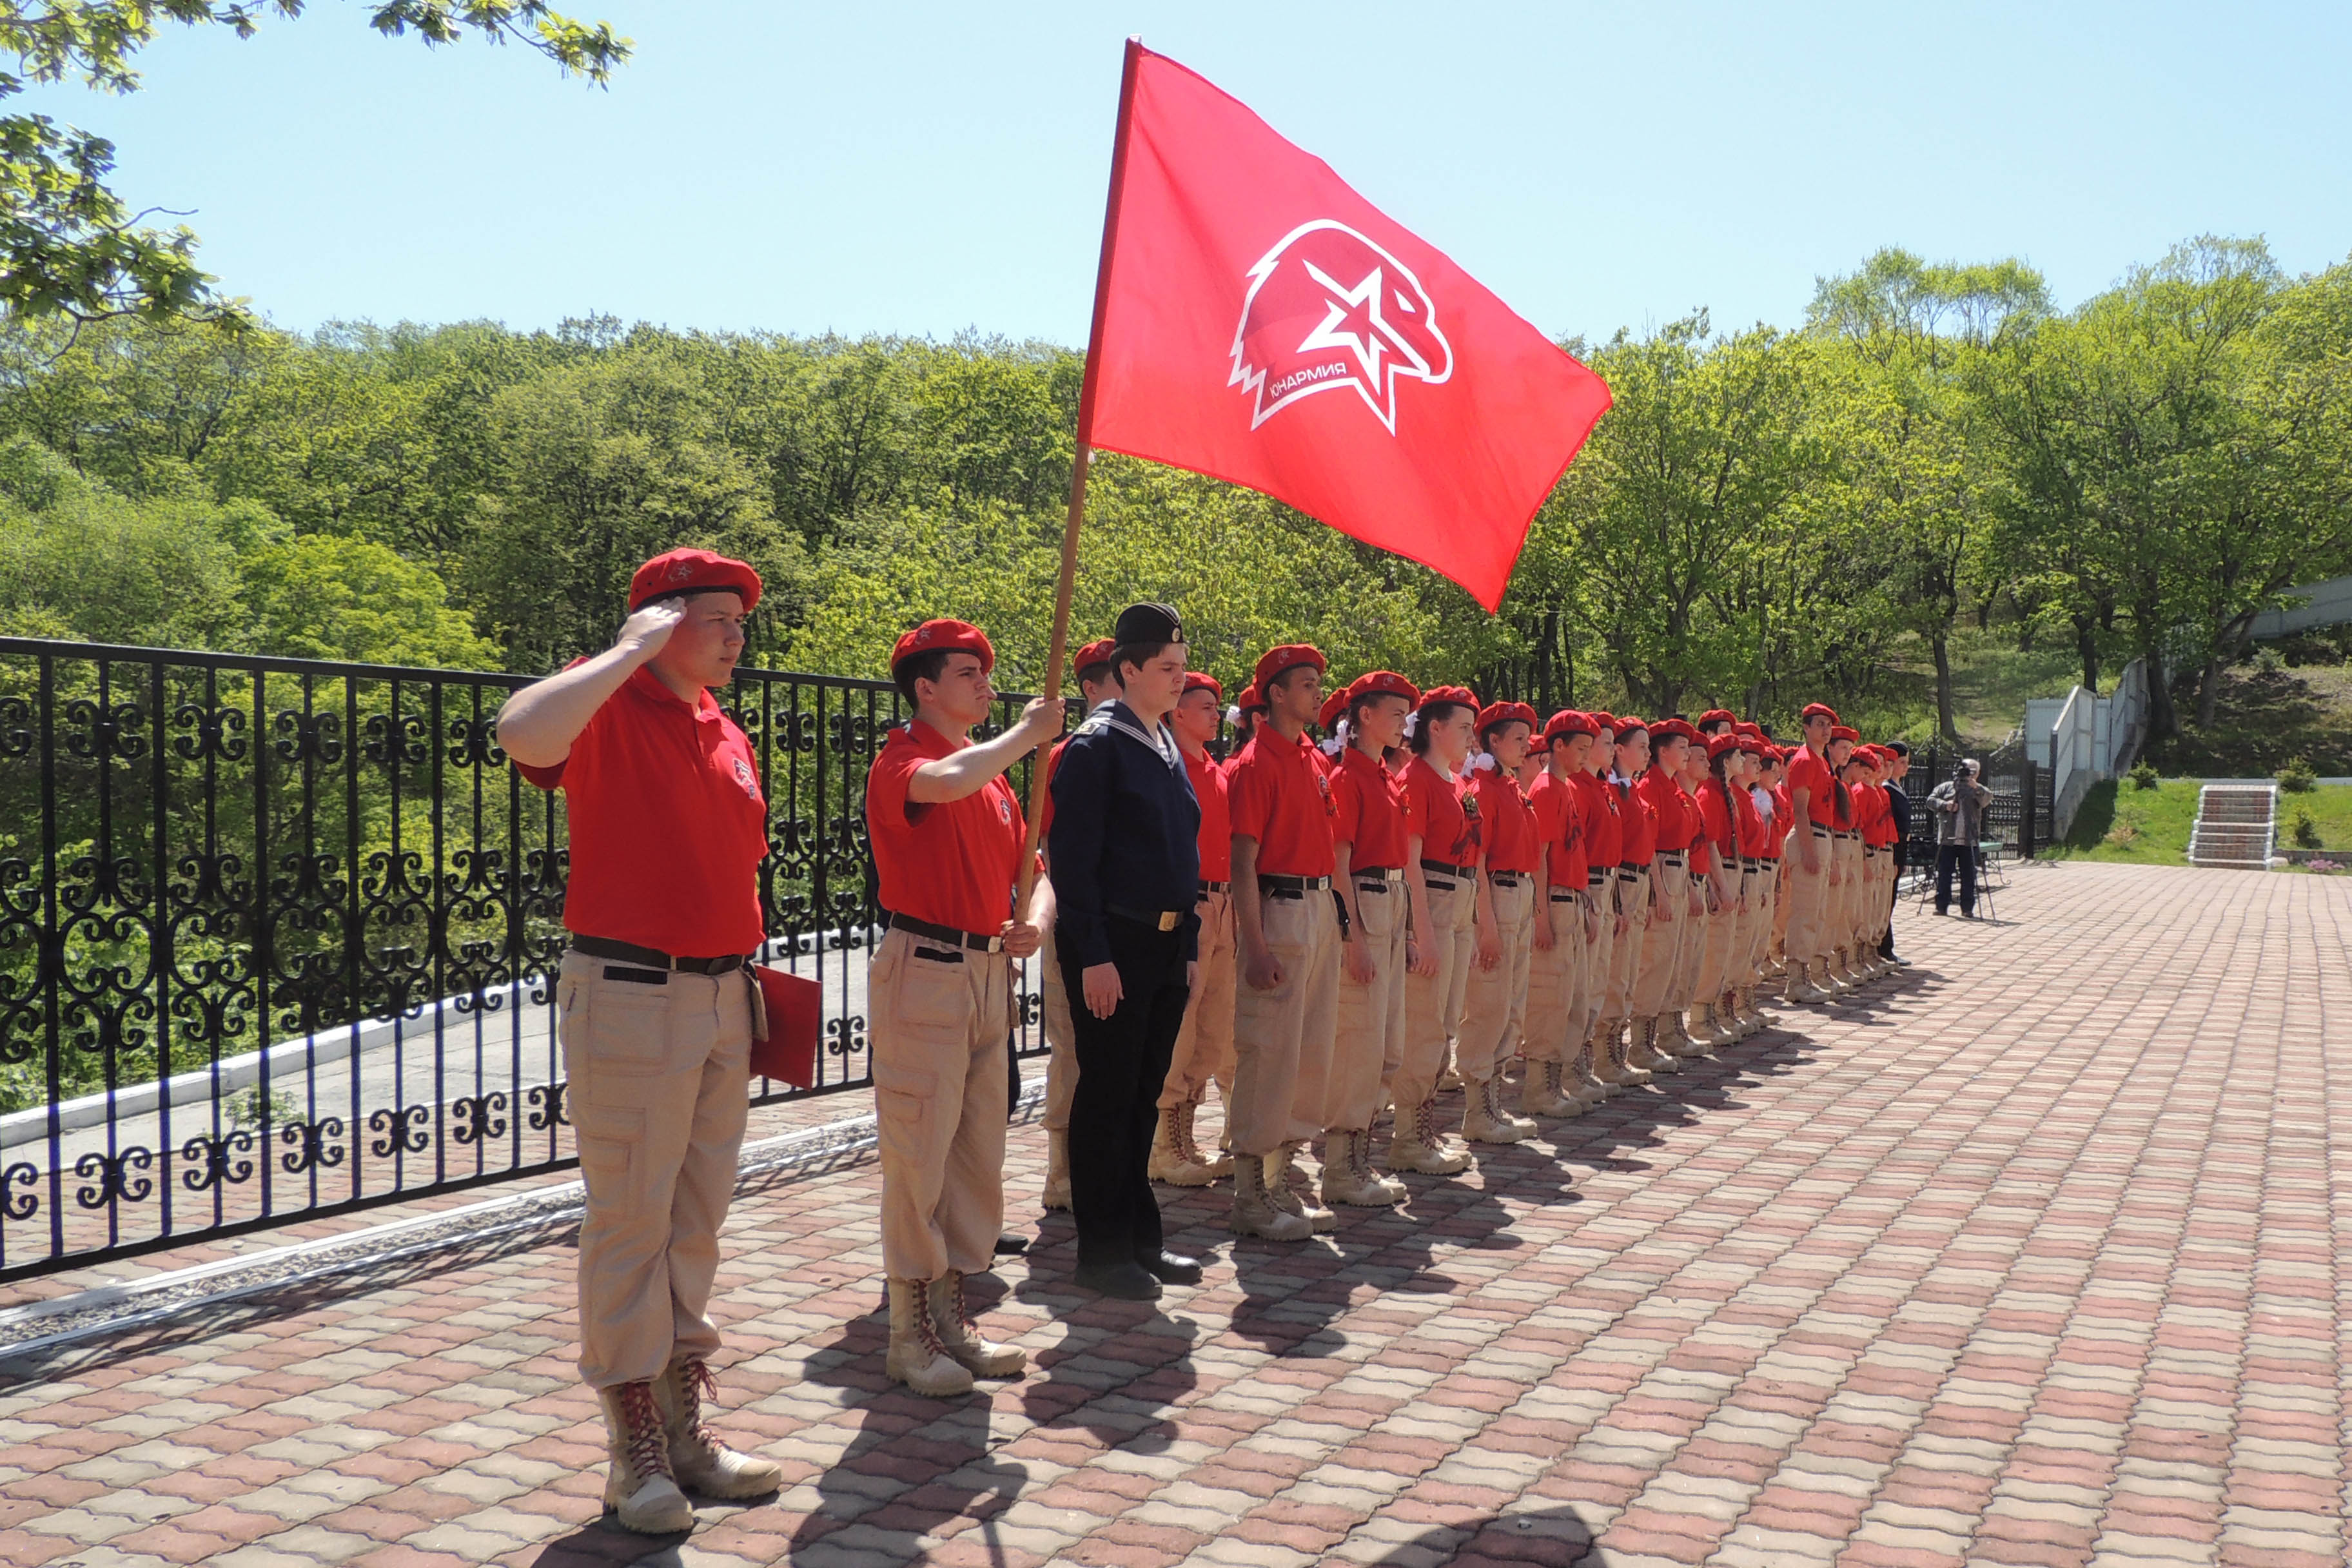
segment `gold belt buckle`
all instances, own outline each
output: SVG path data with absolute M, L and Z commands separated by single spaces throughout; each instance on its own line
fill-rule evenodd
M 1181 920 L 1181 912 L 1163 911 L 1159 915 L 1158 929 L 1164 932 L 1175 930 Z

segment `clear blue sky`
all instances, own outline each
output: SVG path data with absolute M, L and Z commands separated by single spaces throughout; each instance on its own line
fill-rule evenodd
M 206 267 L 282 325 L 490 318 L 530 328 L 594 311 L 686 327 L 950 334 L 963 328 L 1077 344 L 1086 333 L 1122 38 L 1131 32 L 1225 87 L 1554 334 L 1654 325 L 1705 303 L 1719 325 L 1798 321 L 1816 279 L 1894 243 L 1944 259 L 2021 256 L 2071 304 L 2194 233 L 2265 234 L 2289 270 L 2315 270 L 2352 253 L 2352 8 L 2339 4 L 1715 5 L 1466 4 L 781 4 L 772 0 L 573 0 L 563 8 L 612 21 L 638 48 L 606 92 L 565 81 L 537 54 L 470 43 L 436 53 L 370 32 L 357 0 L 314 0 L 310 15 L 250 40 L 175 32 L 143 57 L 147 89 L 122 100 L 61 87 L 27 95 L 34 106 L 119 141 L 123 192 L 135 202 L 193 209 Z

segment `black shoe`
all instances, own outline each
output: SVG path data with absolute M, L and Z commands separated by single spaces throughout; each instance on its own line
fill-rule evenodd
M 1137 1258 L 1138 1265 L 1150 1275 L 1168 1284 L 1195 1285 L 1203 1279 L 1203 1268 L 1199 1259 L 1162 1250 L 1152 1256 Z
M 1013 1232 L 1004 1232 L 1000 1234 L 993 1247 L 993 1255 L 1001 1257 L 1025 1255 L 1031 1241 L 1026 1236 Z
M 1156 1300 L 1160 1295 L 1160 1282 L 1133 1260 L 1095 1264 L 1079 1263 L 1073 1275 L 1073 1282 L 1108 1297 L 1137 1300 Z

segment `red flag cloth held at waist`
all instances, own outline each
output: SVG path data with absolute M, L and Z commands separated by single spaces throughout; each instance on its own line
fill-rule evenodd
M 749 1068 L 751 1075 L 782 1081 L 803 1089 L 814 1087 L 816 1049 L 821 1030 L 822 987 L 817 981 L 765 965 L 751 965 L 759 1005 L 753 1020 L 753 1038 Z

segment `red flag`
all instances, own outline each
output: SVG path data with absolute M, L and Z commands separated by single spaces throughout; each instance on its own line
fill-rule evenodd
M 1092 403 L 1081 415 L 1080 441 L 1201 472 L 1269 494 L 1350 535 L 1426 564 L 1465 586 L 1490 613 L 1498 606 L 1533 515 L 1612 400 L 1604 384 L 1440 253 L 1370 205 L 1325 164 L 1278 136 L 1252 111 L 1190 70 L 1130 41 L 1089 371 Z

